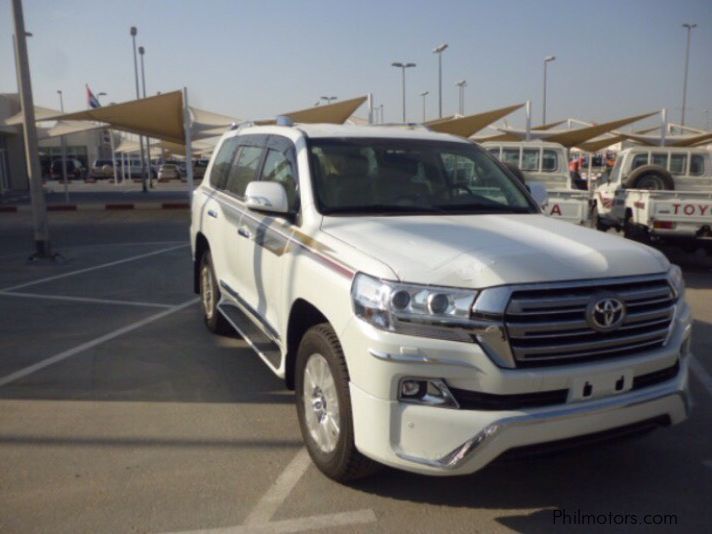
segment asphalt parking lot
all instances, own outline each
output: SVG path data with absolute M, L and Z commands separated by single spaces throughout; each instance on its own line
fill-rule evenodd
M 27 265 L 25 259 L 31 248 L 30 214 L 0 214 L 0 532 L 311 532 L 509 532 L 592 531 L 591 527 L 554 522 L 557 511 L 569 514 L 635 514 L 636 518 L 668 516 L 667 525 L 633 527 L 658 531 L 706 531 L 712 522 L 712 377 L 712 260 L 673 252 L 673 259 L 683 264 L 695 318 L 691 388 L 695 404 L 691 418 L 681 425 L 629 441 L 608 443 L 552 455 L 496 462 L 483 471 L 463 478 L 428 478 L 386 469 L 374 478 L 346 487 L 329 481 L 312 466 L 303 450 L 291 394 L 239 338 L 212 336 L 203 326 L 196 296 L 192 293 L 187 211 L 51 213 L 52 240 L 66 261 L 55 265 Z M 629 525 L 604 524 L 598 529 L 632 531 Z

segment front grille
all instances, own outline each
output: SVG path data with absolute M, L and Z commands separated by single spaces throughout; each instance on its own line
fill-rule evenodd
M 653 280 L 608 284 L 515 290 L 512 294 L 505 313 L 505 323 L 513 355 L 519 367 L 554 365 L 578 361 L 585 361 L 629 355 L 662 346 L 667 336 L 674 313 L 675 296 L 665 278 Z M 591 301 L 604 292 L 613 294 L 624 302 L 626 310 L 625 320 L 619 328 L 612 332 L 602 333 L 591 328 L 586 319 L 586 309 Z

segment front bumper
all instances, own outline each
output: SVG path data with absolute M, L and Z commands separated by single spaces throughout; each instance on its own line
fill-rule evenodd
M 667 415 L 671 424 L 676 424 L 686 419 L 689 407 L 687 384 L 687 358 L 681 365 L 679 374 L 673 380 L 646 389 L 585 402 L 563 405 L 549 408 L 514 412 L 482 412 L 433 408 L 378 399 L 351 385 L 351 394 L 356 420 L 366 415 L 370 420 L 366 437 L 356 428 L 357 447 L 366 454 L 383 463 L 403 470 L 432 475 L 463 475 L 477 471 L 508 450 L 524 446 L 567 439 L 634 424 Z
M 548 368 L 503 369 L 496 366 L 481 350 L 479 345 L 411 337 L 377 331 L 359 321 L 352 322 L 340 335 L 347 359 L 351 379 L 350 388 L 356 446 L 364 454 L 381 463 L 404 470 L 428 475 L 463 475 L 473 473 L 511 449 L 575 438 L 637 424 L 652 419 L 665 419 L 674 425 L 686 419 L 689 407 L 687 383 L 691 321 L 686 304 L 678 314 L 668 342 L 663 348 L 629 357 Z M 399 381 L 405 377 L 427 377 L 441 379 L 451 387 L 500 395 L 542 392 L 564 388 L 574 391 L 574 385 L 590 378 L 623 374 L 636 377 L 671 367 L 679 360 L 679 371 L 674 377 L 647 387 L 615 393 L 610 391 L 585 400 L 569 396 L 567 402 L 543 407 L 500 410 L 452 409 L 397 401 Z

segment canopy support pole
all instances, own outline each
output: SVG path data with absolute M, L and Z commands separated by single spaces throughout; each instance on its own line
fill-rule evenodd
M 188 105 L 188 95 L 187 88 L 183 87 L 183 121 L 185 141 L 186 172 L 186 176 L 188 184 L 188 190 L 189 204 L 192 204 L 192 200 L 194 189 L 193 160 L 192 162 L 192 134 L 191 136 L 192 123 L 189 106 Z
M 531 101 L 527 99 L 526 106 L 526 141 L 530 141 L 531 139 Z

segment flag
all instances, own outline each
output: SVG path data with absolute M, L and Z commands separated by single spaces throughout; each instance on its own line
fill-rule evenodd
M 89 107 L 93 108 L 97 108 L 102 106 L 96 97 L 92 92 L 88 86 L 88 83 L 86 86 L 87 96 L 87 100 Z

